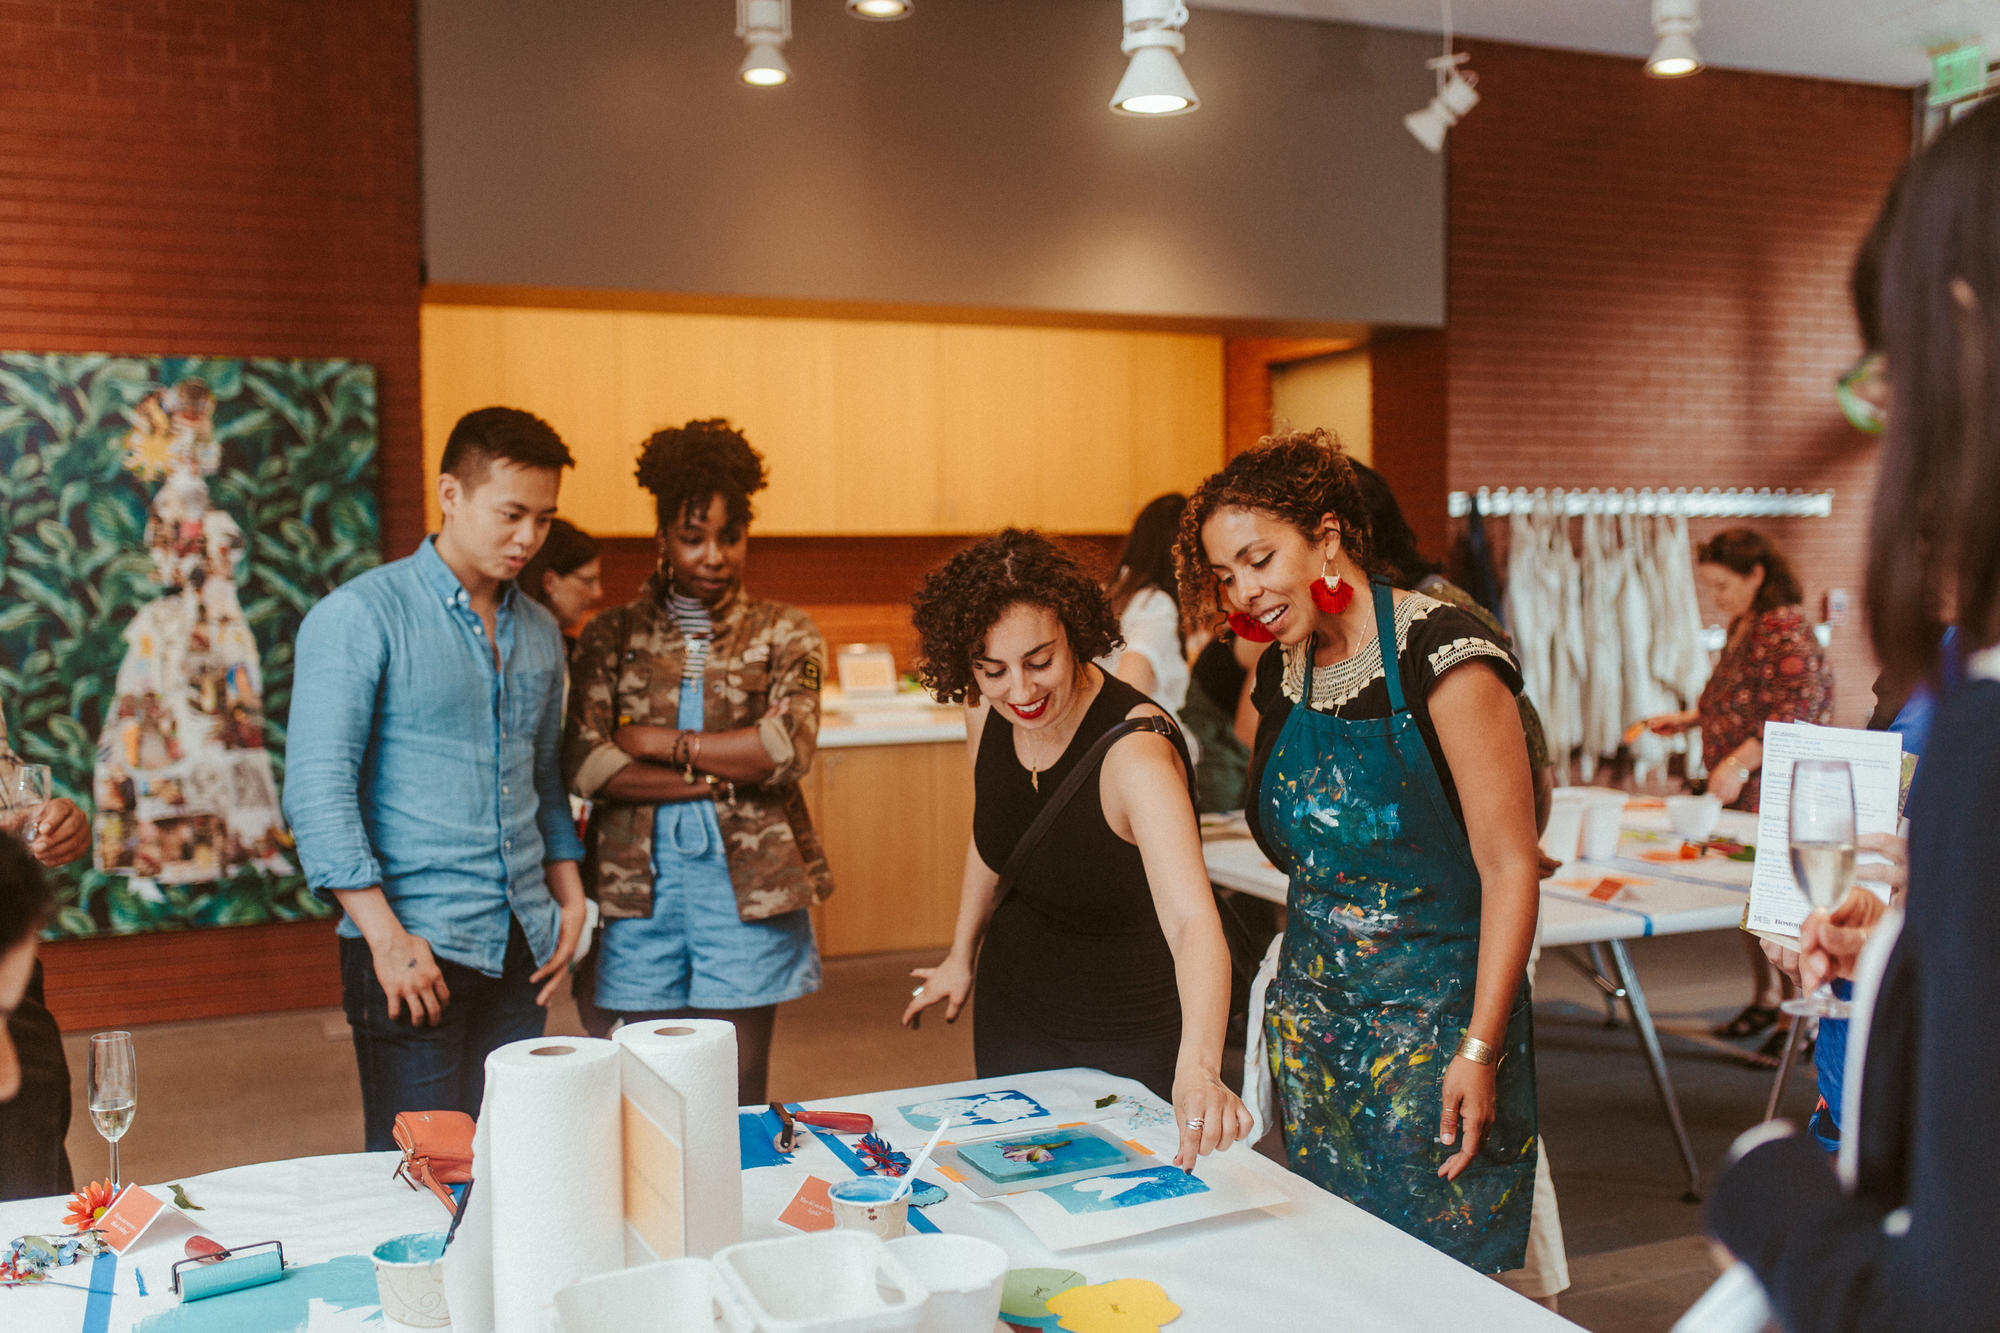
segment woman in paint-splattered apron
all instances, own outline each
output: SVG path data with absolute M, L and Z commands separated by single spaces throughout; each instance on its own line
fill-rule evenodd
M 1525 982 L 1510 1016 L 1496 1079 L 1497 1113 L 1477 1160 L 1453 1181 L 1436 1174 L 1453 1149 L 1436 1142 L 1441 1081 L 1471 1012 L 1478 957 L 1481 885 L 1464 830 L 1457 823 L 1403 692 L 1388 588 L 1373 587 L 1392 715 L 1385 719 L 1345 720 L 1314 709 L 1310 689 L 1288 717 L 1264 765 L 1256 795 L 1267 852 L 1291 876 L 1290 913 L 1280 964 L 1265 1010 L 1266 1034 L 1283 1112 L 1287 1158 L 1294 1170 L 1482 1272 L 1520 1267 L 1530 1220 L 1537 1141 L 1531 1018 Z
M 1264 1012 L 1289 1166 L 1481 1272 L 1519 1268 L 1529 1232 L 1537 1151 L 1531 1023 L 1524 975 L 1538 904 L 1532 792 L 1513 694 L 1520 676 L 1511 656 L 1476 619 L 1450 605 L 1369 582 L 1368 526 L 1351 468 L 1325 431 L 1269 439 L 1204 482 L 1191 500 L 1178 554 L 1189 613 L 1221 607 L 1242 638 L 1277 641 L 1259 664 L 1254 698 L 1260 714 L 1246 815 L 1262 848 L 1291 879 L 1288 931 Z

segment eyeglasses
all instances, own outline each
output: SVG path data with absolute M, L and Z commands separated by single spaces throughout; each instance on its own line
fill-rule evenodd
M 1839 377 L 1836 383 L 1836 399 L 1846 420 L 1858 430 L 1872 434 L 1881 433 L 1886 423 L 1886 407 L 1889 396 L 1889 383 L 1882 357 L 1877 353 L 1868 353 Z

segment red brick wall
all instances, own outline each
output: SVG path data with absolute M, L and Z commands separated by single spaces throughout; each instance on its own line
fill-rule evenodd
M 1898 90 L 1711 70 L 1678 82 L 1647 79 L 1639 61 L 1481 42 L 1471 47 L 1483 100 L 1451 135 L 1447 368 L 1450 485 L 1803 487 L 1837 492 L 1833 518 L 1760 523 L 1790 551 L 1814 611 L 1829 586 L 1859 592 L 1876 445 L 1844 424 L 1833 399 L 1834 379 L 1860 351 L 1846 291 L 1850 259 L 1911 142 L 1911 99 Z M 1834 638 L 1838 720 L 1855 726 L 1867 715 L 1873 669 L 1859 623 L 1849 622 Z
M 386 546 L 399 554 L 423 532 L 417 374 L 421 251 L 413 4 L 405 0 L 318 5 L 282 0 L 103 0 L 87 5 L 13 1 L 0 24 L 0 343 L 17 350 L 346 357 L 372 362 L 379 372 Z
M 421 265 L 414 10 L 410 0 L 359 0 L 334 6 L 272 0 L 104 0 L 82 5 L 12 0 L 0 21 L 0 345 L 10 350 L 339 357 L 370 361 L 378 371 L 385 550 L 402 554 L 423 534 L 418 397 L 418 311 Z M 46 949 L 51 1007 L 71 1027 L 327 1004 L 339 995 L 330 923 L 59 943 Z

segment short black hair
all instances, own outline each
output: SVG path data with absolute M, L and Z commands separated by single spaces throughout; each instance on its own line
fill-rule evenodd
M 0 832 L 0 951 L 10 950 L 39 930 L 47 919 L 51 906 L 51 895 L 42 869 L 22 842 L 10 833 Z
M 767 485 L 767 472 L 761 455 L 725 417 L 692 421 L 654 433 L 642 447 L 635 474 L 640 484 L 654 495 L 658 528 L 663 535 L 682 519 L 705 509 L 718 494 L 724 499 L 729 525 L 746 531 L 754 514 L 750 498 Z
M 566 577 L 601 554 L 599 542 L 567 520 L 559 516 L 552 520 L 543 544 L 516 578 L 517 585 L 531 597 L 545 606 L 550 605 L 544 577 L 549 571 Z
M 1443 565 L 1423 557 L 1417 538 L 1386 479 L 1369 465 L 1350 458 L 1349 463 L 1366 508 L 1370 548 L 1396 588 L 1414 589 L 1427 578 L 1442 571 Z
M 492 406 L 465 413 L 452 428 L 441 459 L 439 472 L 457 477 L 468 489 L 482 483 L 494 462 L 503 460 L 524 467 L 558 471 L 575 465 L 573 456 L 556 431 L 539 417 L 518 408 Z
M 1074 557 L 1038 532 L 1007 528 L 964 549 L 929 574 L 913 600 L 913 621 L 920 640 L 917 675 L 934 697 L 944 702 L 969 703 L 977 692 L 972 663 L 983 651 L 992 626 L 1014 605 L 1037 606 L 1052 612 L 1062 625 L 1070 649 L 1079 665 L 1102 657 L 1121 642 L 1104 588 Z

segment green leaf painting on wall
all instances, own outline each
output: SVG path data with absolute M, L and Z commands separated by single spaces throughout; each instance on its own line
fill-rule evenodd
M 292 640 L 315 599 L 379 562 L 375 372 L 353 361 L 0 354 L 0 699 L 12 745 L 26 761 L 51 765 L 57 794 L 75 800 L 93 820 L 92 855 L 56 873 L 59 903 L 50 933 L 58 937 L 325 917 L 331 910 L 307 891 L 277 806 L 292 675 Z

